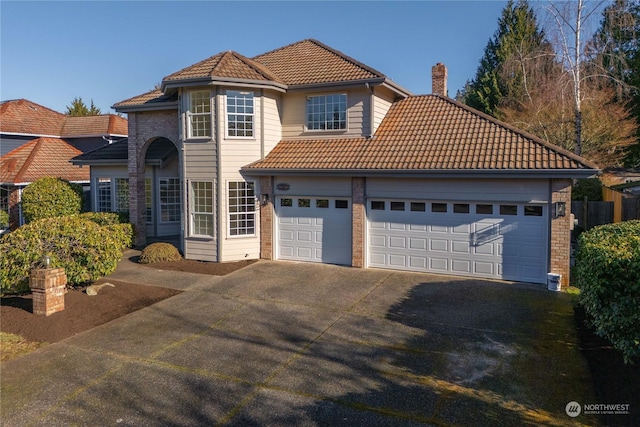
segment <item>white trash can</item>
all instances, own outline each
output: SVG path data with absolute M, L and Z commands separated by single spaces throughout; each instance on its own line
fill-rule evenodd
M 547 280 L 548 290 L 553 291 L 560 291 L 561 289 L 561 280 L 562 276 L 560 274 L 552 273 L 548 273 L 547 278 Z

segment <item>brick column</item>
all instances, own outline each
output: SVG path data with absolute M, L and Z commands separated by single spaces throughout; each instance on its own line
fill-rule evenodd
M 366 214 L 364 200 L 365 178 L 352 178 L 352 267 L 364 268 L 365 264 L 364 259 L 365 249 L 364 245 L 365 239 L 365 228 Z
M 10 230 L 15 231 L 20 225 L 20 191 L 19 187 L 15 186 L 9 186 L 8 203 L 9 225 Z
M 268 201 L 266 205 L 260 207 L 260 259 L 272 260 L 274 256 L 273 251 L 273 233 L 274 203 L 272 190 L 273 186 L 273 177 L 261 177 L 260 182 L 260 196 L 268 195 Z
M 550 272 L 562 275 L 561 285 L 562 289 L 568 287 L 570 278 L 570 258 L 571 234 L 570 227 L 571 193 L 572 181 L 569 179 L 553 179 L 551 182 L 551 202 L 552 200 L 551 225 L 550 260 Z M 565 216 L 559 217 L 554 217 L 553 205 L 557 202 L 565 202 L 566 210 Z
M 48 316 L 57 312 L 63 311 L 65 307 L 65 303 L 64 299 L 67 280 L 66 274 L 64 268 L 49 268 L 47 269 L 36 269 L 31 271 L 30 278 L 30 287 L 32 291 L 33 303 L 33 314 L 40 315 Z

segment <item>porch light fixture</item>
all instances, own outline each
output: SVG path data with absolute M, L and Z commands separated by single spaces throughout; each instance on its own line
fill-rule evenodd
M 566 202 L 555 202 L 553 206 L 554 210 L 553 214 L 554 218 L 563 217 L 566 215 Z
M 262 194 L 261 197 L 261 204 L 262 206 L 266 206 L 268 203 L 269 199 L 269 195 L 267 194 Z

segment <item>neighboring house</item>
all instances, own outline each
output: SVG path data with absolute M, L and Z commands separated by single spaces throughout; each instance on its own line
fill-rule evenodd
M 81 117 L 73 117 L 65 115 L 25 99 L 3 101 L 0 105 L 0 208 L 9 212 L 11 228 L 16 228 L 23 223 L 20 207 L 21 193 L 26 186 L 37 179 L 49 176 L 58 177 L 81 184 L 89 191 L 89 169 L 72 165 L 69 160 L 85 152 L 94 150 L 116 140 L 120 140 L 127 137 L 127 120 L 116 115 L 105 115 Z
M 127 147 L 122 143 L 76 157 L 73 163 L 91 165 L 92 185 L 97 186 L 102 178 L 127 180 L 130 216 L 136 227 L 138 245 L 149 237 L 176 234 L 186 258 L 210 261 L 230 261 L 255 258 L 318 262 L 544 283 L 548 272 L 562 273 L 564 286 L 568 284 L 570 251 L 570 207 L 572 178 L 589 177 L 599 172 L 595 164 L 446 97 L 446 68 L 441 63 L 433 67 L 433 95 L 414 96 L 385 75 L 317 41 L 308 39 L 250 58 L 228 50 L 163 78 L 161 89 L 116 103 L 115 110 L 129 115 L 129 138 Z

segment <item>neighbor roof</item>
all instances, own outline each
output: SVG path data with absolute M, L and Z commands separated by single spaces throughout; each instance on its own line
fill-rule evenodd
M 113 143 L 109 144 L 92 151 L 77 156 L 71 159 L 73 165 L 127 165 L 128 161 L 128 139 L 124 139 Z M 145 156 L 145 164 L 164 167 L 165 163 L 178 155 L 177 149 L 171 141 L 165 138 L 161 138 L 150 145 Z
M 451 99 L 435 95 L 412 96 L 393 104 L 372 138 L 355 138 L 308 140 L 283 140 L 263 159 L 243 168 L 246 172 L 323 171 L 366 171 L 374 173 L 463 173 L 480 171 L 501 173 L 518 171 L 525 172 L 573 171 L 580 175 L 596 173 L 597 166 L 578 156 L 510 126 Z
M 0 105 L 0 133 L 7 134 L 54 137 L 104 136 L 109 135 L 126 136 L 128 132 L 128 125 L 126 119 L 113 114 L 74 117 L 65 115 L 25 99 L 3 101 Z
M 88 181 L 90 177 L 89 168 L 81 168 L 70 163 L 70 159 L 83 153 L 61 139 L 57 138 L 41 137 L 27 143 L 11 151 L 0 159 L 0 182 L 7 184 L 29 183 L 44 177 L 57 177 L 72 181 Z

